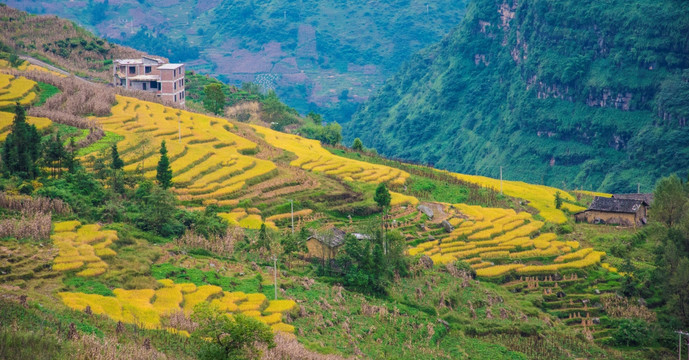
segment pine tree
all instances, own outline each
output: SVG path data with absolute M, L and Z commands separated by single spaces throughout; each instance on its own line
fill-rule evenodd
M 6 174 L 12 175 L 16 175 L 24 179 L 34 179 L 38 174 L 38 169 L 37 162 L 41 153 L 41 140 L 40 135 L 35 127 L 26 123 L 26 116 L 24 108 L 17 102 L 15 111 L 15 115 L 11 131 L 6 138 L 2 151 L 3 169 Z
M 66 155 L 66 152 L 63 145 L 62 141 L 58 132 L 52 137 L 45 150 L 44 156 L 45 160 L 49 165 L 51 169 L 52 176 L 54 177 L 61 174 L 62 168 L 62 162 Z
M 157 174 L 156 178 L 159 184 L 163 189 L 167 189 L 172 186 L 172 172 L 167 154 L 167 151 L 164 139 L 161 144 L 160 152 L 161 156 L 157 166 Z
M 70 138 L 70 143 L 68 148 L 65 152 L 64 161 L 65 165 L 67 168 L 69 173 L 74 173 L 79 164 L 76 158 L 75 154 L 77 146 L 73 137 Z
M 115 142 L 112 146 L 111 151 L 112 160 L 111 167 L 112 169 L 117 170 L 121 169 L 124 167 L 124 163 L 120 157 L 118 152 L 117 145 Z

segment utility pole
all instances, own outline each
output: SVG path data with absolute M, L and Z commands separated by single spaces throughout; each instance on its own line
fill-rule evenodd
M 274 288 L 275 300 L 277 300 L 277 261 L 277 257 L 275 254 L 273 258 L 274 262 Z
M 500 194 L 503 194 L 503 173 L 502 175 L 503 168 L 504 167 L 500 166 Z
M 177 115 L 178 119 L 178 141 L 181 145 L 181 122 L 180 117 L 181 116 Z
M 637 183 L 637 194 L 641 193 L 640 192 L 640 183 Z
M 678 359 L 681 360 L 682 346 L 682 336 L 687 336 L 688 341 L 689 339 L 689 333 L 681 331 L 676 331 L 679 337 L 678 350 Z M 689 355 L 689 345 L 688 347 L 688 357 Z
M 290 199 L 291 207 L 291 230 L 293 236 L 294 234 L 294 216 L 293 205 L 293 201 L 294 200 Z

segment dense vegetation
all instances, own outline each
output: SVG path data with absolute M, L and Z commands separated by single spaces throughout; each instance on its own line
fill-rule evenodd
M 686 123 L 689 114 L 686 72 L 689 67 L 689 44 L 684 36 L 689 30 L 689 14 L 683 1 L 585 2 L 568 1 L 555 3 L 539 0 L 505 3 L 477 0 L 470 6 L 462 23 L 441 42 L 414 56 L 354 118 L 344 129 L 347 144 L 356 137 L 385 155 L 432 164 L 443 168 L 469 173 L 498 177 L 502 165 L 506 178 L 568 187 L 617 191 L 635 191 L 638 182 L 642 191 L 650 191 L 658 177 L 689 168 L 685 151 L 689 148 Z

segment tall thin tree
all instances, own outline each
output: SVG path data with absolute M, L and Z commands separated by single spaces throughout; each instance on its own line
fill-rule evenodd
M 157 173 L 156 178 L 159 184 L 163 189 L 167 189 L 172 186 L 172 172 L 167 154 L 167 151 L 164 139 L 161 144 L 160 153 L 160 159 L 157 166 Z

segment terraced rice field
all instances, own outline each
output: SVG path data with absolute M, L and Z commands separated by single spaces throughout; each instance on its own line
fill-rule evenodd
M 16 101 L 25 106 L 33 103 L 37 96 L 35 91 L 37 83 L 22 77 L 17 78 L 11 75 L 0 73 L 0 108 L 12 108 Z M 9 133 L 15 114 L 12 112 L 0 112 L 0 141 L 4 141 Z M 39 131 L 48 127 L 53 123 L 47 118 L 28 116 L 27 123 L 35 125 Z
M 112 242 L 118 239 L 117 234 L 114 230 L 101 230 L 99 225 L 94 224 L 84 225 L 77 221 L 69 221 L 54 224 L 55 233 L 50 237 L 54 244 L 59 250 L 58 255 L 54 260 L 53 270 L 60 271 L 81 270 L 75 275 L 86 277 L 101 275 L 105 272 L 109 265 L 101 259 L 107 257 L 114 256 L 118 253 L 108 247 Z
M 11 75 L 0 73 L 0 107 L 4 107 L 15 104 L 17 102 L 25 106 L 34 102 L 37 96 L 36 92 L 31 90 L 36 89 L 37 83 L 22 76 L 17 78 Z
M 576 200 L 571 194 L 556 188 L 540 185 L 530 184 L 518 181 L 507 181 L 503 180 L 502 185 L 503 191 L 506 195 L 527 200 L 531 206 L 538 210 L 541 216 L 547 220 L 559 224 L 567 221 L 566 215 L 560 210 L 556 208 L 554 200 L 556 192 L 560 192 L 561 197 L 565 200 L 572 201 Z M 461 180 L 499 191 L 501 187 L 500 180 L 487 177 L 454 173 L 448 173 Z M 571 212 L 576 212 L 585 210 L 585 208 L 570 204 L 564 203 L 562 206 Z
M 143 171 L 147 177 L 153 178 L 158 160 L 160 143 L 165 139 L 173 173 L 173 183 L 179 186 L 172 190 L 183 200 L 227 199 L 246 186 L 247 182 L 258 177 L 268 177 L 277 169 L 273 162 L 241 153 L 256 150 L 257 144 L 235 134 L 235 127 L 226 120 L 175 109 L 133 98 L 117 96 L 117 103 L 112 109 L 112 116 L 98 119 L 106 130 L 123 136 L 124 140 L 117 144 L 125 164 L 125 171 Z
M 252 317 L 270 326 L 274 332 L 294 333 L 294 326 L 282 322 L 283 316 L 296 310 L 298 305 L 292 300 L 274 300 L 268 301 L 264 294 L 223 291 L 220 287 L 212 285 L 197 286 L 192 283 L 175 284 L 171 279 L 159 280 L 161 287 L 157 289 L 126 290 L 120 288 L 113 290 L 115 297 L 71 292 L 60 292 L 58 295 L 67 306 L 73 309 L 83 311 L 88 305 L 94 314 L 103 314 L 115 321 L 134 324 L 146 329 L 165 329 L 171 332 L 189 336 L 188 332 L 164 326 L 165 318 L 182 311 L 187 315 L 191 314 L 195 306 L 203 302 L 208 302 L 230 316 L 239 313 Z
M 492 277 L 499 276 L 512 272 L 522 275 L 541 274 L 549 274 L 565 269 L 582 268 L 600 263 L 605 253 L 596 251 L 590 248 L 582 249 L 577 241 L 559 241 L 555 233 L 541 233 L 540 230 L 544 223 L 536 220 L 528 213 L 524 212 L 517 213 L 512 209 L 490 208 L 461 204 L 455 204 L 446 210 L 453 215 L 449 222 L 457 227 L 447 237 L 422 243 L 408 250 L 409 255 L 426 254 L 435 262 L 444 264 L 460 260 L 470 263 L 480 277 Z
M 264 137 L 265 141 L 275 147 L 294 153 L 298 157 L 289 164 L 314 172 L 318 172 L 336 176 L 347 181 L 355 181 L 371 183 L 378 183 L 387 182 L 402 185 L 409 176 L 407 172 L 382 165 L 373 164 L 337 156 L 331 153 L 322 147 L 319 141 L 303 138 L 295 135 L 279 132 L 263 127 L 252 125 L 255 131 Z

